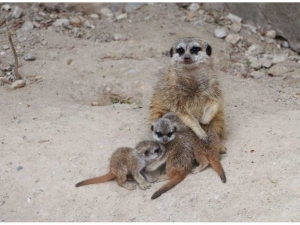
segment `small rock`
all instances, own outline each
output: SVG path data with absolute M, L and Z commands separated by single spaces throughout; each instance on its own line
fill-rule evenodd
M 113 14 L 109 8 L 101 8 L 100 13 L 101 17 L 105 17 L 112 18 L 113 16 Z
M 242 18 L 239 17 L 235 15 L 230 13 L 230 15 L 229 13 L 226 17 L 232 21 L 232 23 L 237 22 L 241 23 L 242 22 Z
M 195 25 L 199 26 L 203 26 L 203 21 L 201 20 L 197 20 L 199 21 L 195 21 L 194 24 Z
M 23 169 L 23 167 L 22 166 L 18 166 L 17 169 L 17 171 L 19 171 Z
M 198 12 L 199 15 L 203 15 L 205 12 L 206 11 L 202 9 L 201 8 Z
M 93 20 L 99 19 L 99 15 L 95 14 L 92 14 L 89 16 L 91 19 L 95 19 Z
M 32 30 L 34 27 L 33 23 L 30 21 L 25 21 L 22 26 L 21 29 L 21 30 L 26 31 Z
M 230 30 L 231 30 L 238 33 L 240 32 L 242 28 L 242 24 L 240 23 L 235 22 L 234 24 L 233 22 L 233 24 L 229 26 Z
M 123 13 L 125 14 L 121 14 L 116 17 L 117 20 L 122 20 L 127 18 L 127 13 Z
M 288 53 L 284 54 L 280 54 L 273 56 L 273 60 L 272 61 L 274 64 L 286 61 L 288 58 Z
M 69 25 L 70 24 L 70 20 L 66 19 L 58 19 L 51 25 L 55 27 L 62 26 L 64 24 Z
M 257 28 L 255 26 L 248 24 L 243 24 L 242 26 L 246 28 L 250 29 L 251 32 L 256 33 L 257 32 Z
M 294 68 L 290 66 L 282 64 L 282 63 L 278 64 L 277 64 L 273 66 L 268 70 L 268 74 L 272 76 L 280 76 L 284 74 L 289 72 L 294 71 Z
M 0 71 L 0 77 L 4 77 L 5 75 L 5 74 L 1 69 Z
M 289 48 L 290 47 L 288 42 L 286 41 L 282 41 L 281 40 L 280 45 L 285 48 Z
M 68 59 L 70 60 L 67 60 L 67 65 L 70 65 L 72 63 L 72 59 Z
M 265 58 L 264 58 L 260 59 L 260 61 L 261 65 L 265 68 L 270 68 L 273 64 L 272 60 Z
M 224 28 L 218 28 L 216 29 L 215 29 L 214 33 L 215 37 L 220 38 L 225 38 L 227 35 L 227 30 Z
M 100 104 L 98 102 L 94 102 L 90 105 L 95 106 L 99 106 Z
M 91 28 L 92 28 L 92 25 L 89 20 L 86 20 L 84 23 L 84 27 Z
M 128 37 L 125 36 L 121 34 L 117 33 L 116 32 L 113 36 L 113 39 L 116 41 L 123 41 L 128 40 Z
M 3 45 L 2 48 L 3 50 L 7 50 L 11 47 L 7 45 Z
M 75 17 L 71 19 L 70 20 L 70 24 L 73 26 L 77 27 L 81 27 L 83 22 L 83 20 L 79 17 Z
M 20 6 L 15 6 L 17 7 L 14 7 L 12 14 L 12 17 L 15 18 L 19 18 L 21 16 L 22 12 L 22 8 L 18 7 Z
M 242 37 L 237 34 L 229 34 L 225 39 L 226 42 L 232 44 L 232 45 L 236 45 L 241 39 L 241 38 Z
M 136 10 L 140 8 L 145 5 L 147 4 L 145 3 L 126 3 L 125 8 L 125 12 L 127 13 L 131 13 Z
M 255 44 L 251 45 L 248 49 L 247 54 L 254 56 L 265 53 L 265 49 L 262 47 L 258 45 Z
M 39 23 L 35 21 L 33 21 L 33 23 L 34 27 L 40 28 L 38 27 L 40 27 L 40 23 Z
M 31 202 L 31 198 L 28 197 L 27 200 L 28 204 L 29 203 Z
M 276 37 L 276 31 L 274 30 L 270 30 L 266 32 L 265 36 L 270 38 L 275 39 Z
M 27 83 L 23 80 L 18 80 L 14 82 L 13 82 L 11 86 L 11 89 L 21 88 L 25 86 L 26 84 Z
M 49 15 L 50 19 L 57 19 L 58 16 L 55 14 L 51 14 Z
M 266 43 L 270 44 L 275 43 L 275 40 L 270 38 L 266 38 Z
M 11 9 L 10 5 L 6 4 L 5 4 L 1 6 L 1 10 L 3 10 L 7 11 L 11 10 Z
M 254 78 L 255 79 L 260 79 L 264 77 L 265 75 L 265 73 L 260 71 L 255 71 L 251 72 L 250 76 Z
M 262 66 L 260 62 L 257 58 L 253 57 L 249 57 L 248 60 L 250 63 L 250 68 L 253 68 L 257 70 L 261 68 Z
M 41 42 L 42 45 L 46 45 L 47 44 L 47 40 L 46 42 L 45 40 Z
M 198 11 L 200 7 L 201 6 L 197 3 L 193 3 L 188 7 L 189 11 L 194 12 Z
M 25 61 L 33 61 L 37 58 L 35 56 L 30 53 L 27 54 L 23 56 L 25 57 L 23 57 Z
M 151 15 L 150 15 L 146 17 L 145 16 L 144 21 L 149 21 L 151 17 Z

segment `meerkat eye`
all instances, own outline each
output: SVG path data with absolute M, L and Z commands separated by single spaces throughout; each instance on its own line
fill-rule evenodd
M 199 51 L 201 51 L 201 49 L 202 48 L 198 47 L 195 46 L 191 48 L 190 53 L 193 54 L 198 54 Z
M 160 132 L 155 132 L 155 133 L 158 137 L 162 137 L 164 135 Z
M 166 135 L 169 137 L 171 137 L 172 136 L 174 132 L 170 132 Z
M 155 149 L 154 153 L 157 153 L 155 154 L 159 153 L 159 150 L 161 149 L 158 148 L 156 149 Z
M 144 155 L 147 156 L 149 155 L 149 151 L 147 151 L 149 150 L 145 151 Z
M 185 52 L 185 50 L 181 47 L 177 49 L 176 48 L 176 53 L 180 54 L 178 55 L 183 55 Z

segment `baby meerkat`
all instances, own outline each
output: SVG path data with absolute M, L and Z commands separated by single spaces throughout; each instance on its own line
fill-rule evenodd
M 112 155 L 110 161 L 110 171 L 105 175 L 82 181 L 76 184 L 75 186 L 78 187 L 90 184 L 101 183 L 111 180 L 116 178 L 119 185 L 129 190 L 133 190 L 137 187 L 133 184 L 126 183 L 127 177 L 132 175 L 133 177 L 138 183 L 141 189 L 148 189 L 151 185 L 144 179 L 143 175 L 148 179 L 148 174 L 143 174 L 142 176 L 143 170 L 147 165 L 149 165 L 157 159 L 163 154 L 163 149 L 159 144 L 152 141 L 142 141 L 134 149 L 127 147 L 122 147 L 117 149 Z
M 171 65 L 161 73 L 154 89 L 150 104 L 150 112 L 149 121 L 152 123 L 168 112 L 175 112 L 185 125 L 192 129 L 200 139 L 207 143 L 209 142 L 208 135 L 203 129 L 201 125 L 207 125 L 216 132 L 221 140 L 225 135 L 225 128 L 223 102 L 223 98 L 216 72 L 213 68 L 210 56 L 212 52 L 211 46 L 205 41 L 199 38 L 182 38 L 177 41 L 170 50 L 171 61 Z M 222 148 L 220 152 L 226 152 L 226 148 Z
M 154 140 L 163 143 L 165 147 L 165 157 L 161 158 L 147 167 L 145 171 L 154 171 L 159 166 L 166 162 L 166 168 L 167 176 L 160 178 L 168 178 L 172 179 L 153 194 L 152 199 L 156 198 L 176 185 L 180 182 L 191 172 L 195 173 L 201 171 L 211 164 L 212 166 L 219 175 L 224 184 L 226 181 L 226 177 L 219 160 L 219 151 L 222 146 L 218 136 L 215 131 L 203 127 L 209 136 L 210 142 L 208 145 L 203 143 L 190 128 L 184 125 L 183 123 L 175 113 L 170 112 L 166 114 L 152 125 L 151 129 L 152 129 Z M 193 170 L 192 171 L 193 162 L 194 158 L 200 165 Z

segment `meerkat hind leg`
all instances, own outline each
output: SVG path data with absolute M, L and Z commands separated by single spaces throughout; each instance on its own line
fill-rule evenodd
M 170 180 L 170 178 L 167 174 L 163 174 L 161 175 L 160 175 L 156 181 L 156 183 L 158 183 L 166 180 Z
M 192 171 L 193 174 L 200 172 L 206 168 L 207 166 L 208 168 L 209 163 L 208 159 L 204 156 L 200 156 L 199 159 L 197 159 L 198 164 L 199 162 L 199 166 L 195 167 Z
M 121 186 L 129 190 L 134 190 L 136 189 L 136 185 L 135 184 L 131 184 L 126 182 L 126 177 L 117 177 L 117 181 L 119 185 L 120 186 Z

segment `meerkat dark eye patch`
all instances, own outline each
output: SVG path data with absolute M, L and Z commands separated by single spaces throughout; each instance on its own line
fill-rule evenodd
M 181 47 L 177 49 L 176 48 L 176 53 L 180 54 L 178 55 L 183 55 L 185 52 L 185 50 Z
M 169 54 L 170 52 L 170 56 L 172 59 L 173 55 L 173 47 L 171 48 Z
M 156 148 L 154 152 L 156 153 L 159 153 L 159 149 L 160 150 L 158 147 L 157 150 Z
M 210 45 L 207 45 L 206 52 L 206 53 L 209 57 L 212 53 L 212 49 Z
M 160 132 L 155 132 L 155 133 L 158 137 L 162 137 L 164 135 Z
M 201 47 L 197 47 L 195 46 L 191 48 L 190 53 L 193 54 L 198 54 L 199 51 L 201 51 Z
M 149 155 L 149 151 L 147 151 L 149 150 L 145 151 L 144 155 L 147 156 Z
M 170 132 L 166 135 L 169 137 L 171 137 L 172 136 L 174 132 Z

